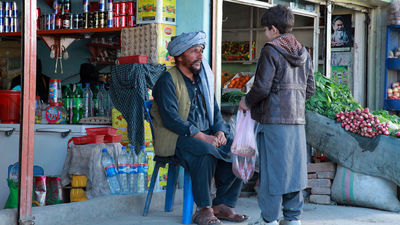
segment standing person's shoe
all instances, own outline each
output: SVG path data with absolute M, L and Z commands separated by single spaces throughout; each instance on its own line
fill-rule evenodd
M 261 215 L 259 215 L 261 216 L 257 219 L 249 222 L 248 225 L 278 225 L 278 222 L 276 220 L 271 222 L 267 222 L 263 219 Z
M 301 221 L 299 220 L 295 220 L 291 221 L 287 220 L 281 220 L 279 223 L 279 225 L 301 225 Z

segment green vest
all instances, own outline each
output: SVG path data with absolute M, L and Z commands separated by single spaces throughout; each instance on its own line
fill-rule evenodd
M 165 127 L 164 126 L 159 112 L 158 107 L 154 100 L 151 111 L 152 118 L 154 131 L 153 143 L 154 147 L 155 155 L 163 157 L 174 156 L 175 152 L 178 135 Z M 188 93 L 186 85 L 181 73 L 180 73 L 176 67 L 172 67 L 168 72 L 169 72 L 172 78 L 173 82 L 175 86 L 178 104 L 178 114 L 186 121 L 188 117 L 191 105 L 190 99 Z

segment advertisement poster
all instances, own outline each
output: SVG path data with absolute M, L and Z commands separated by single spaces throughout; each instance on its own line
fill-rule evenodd
M 353 46 L 353 37 L 352 20 L 352 15 L 340 15 L 336 16 L 332 16 L 332 26 L 331 47 L 333 48 L 348 48 Z

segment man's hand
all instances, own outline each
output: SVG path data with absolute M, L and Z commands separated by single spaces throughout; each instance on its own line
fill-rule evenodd
M 240 103 L 239 104 L 239 109 L 242 110 L 246 111 L 249 110 L 249 109 L 246 104 L 245 101 L 245 97 L 244 95 L 241 99 Z
M 225 132 L 219 131 L 217 132 L 216 132 L 214 136 L 217 137 L 219 144 L 219 146 L 217 147 L 224 145 L 226 145 L 227 140 L 224 133 Z
M 200 132 L 193 136 L 193 137 L 208 143 L 216 147 L 219 147 L 220 145 L 219 139 L 215 136 L 205 134 L 202 132 Z

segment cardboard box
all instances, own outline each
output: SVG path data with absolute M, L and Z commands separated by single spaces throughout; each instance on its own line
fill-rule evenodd
M 148 64 L 164 64 L 167 66 L 175 66 L 174 58 L 168 54 L 167 46 L 170 41 L 172 37 L 176 35 L 176 25 L 160 24 L 149 24 L 147 25 L 129 28 L 124 28 L 121 32 L 121 56 L 145 55 L 148 56 Z
M 137 24 L 160 23 L 168 24 L 172 25 L 176 25 L 176 0 L 137 0 Z
M 117 134 L 121 134 L 122 135 L 121 144 L 125 146 L 129 145 L 129 141 L 127 127 L 127 122 L 122 115 L 117 109 L 113 108 L 112 111 L 112 127 L 116 128 L 117 130 Z

